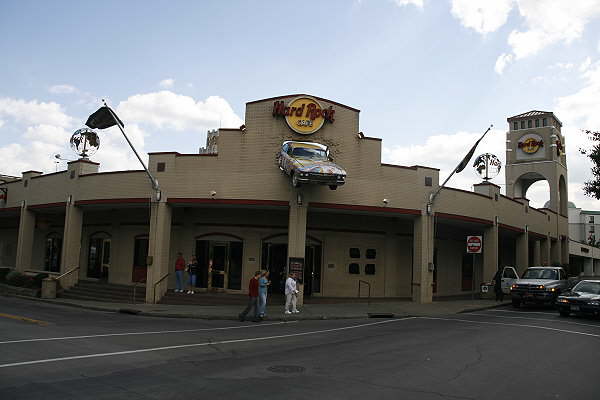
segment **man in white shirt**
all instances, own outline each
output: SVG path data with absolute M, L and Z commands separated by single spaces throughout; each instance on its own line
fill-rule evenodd
M 296 287 L 296 273 L 290 273 L 286 281 L 285 286 L 285 294 L 286 298 L 285 309 L 284 313 L 287 314 L 295 313 L 299 313 L 296 307 L 297 301 L 297 295 L 299 292 Z M 289 310 L 291 305 L 291 311 Z

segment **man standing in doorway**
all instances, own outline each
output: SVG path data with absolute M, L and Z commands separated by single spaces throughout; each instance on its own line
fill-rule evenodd
M 259 278 L 262 271 L 256 271 L 254 275 L 250 280 L 249 285 L 249 299 L 247 307 L 239 315 L 239 320 L 243 322 L 245 319 L 246 315 L 252 311 L 254 315 L 253 321 L 256 322 L 260 321 L 258 314 L 259 312 Z
M 285 291 L 286 301 L 284 314 L 288 314 L 295 313 L 299 313 L 296 307 L 297 301 L 297 296 L 299 292 L 296 287 L 296 273 L 290 273 L 286 281 L 285 286 Z M 291 305 L 291 311 L 289 310 Z

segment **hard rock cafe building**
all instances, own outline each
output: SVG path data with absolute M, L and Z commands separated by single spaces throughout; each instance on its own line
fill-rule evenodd
M 567 172 L 561 121 L 551 112 L 532 111 L 509 118 L 506 136 L 506 195 L 494 183 L 477 183 L 472 191 L 444 187 L 429 208 L 428 197 L 439 188 L 439 170 L 428 166 L 381 163 L 381 139 L 363 135 L 359 128 L 359 110 L 330 100 L 306 95 L 290 95 L 249 102 L 246 106 L 245 126 L 209 132 L 206 148 L 190 155 L 167 151 L 149 154 L 149 170 L 159 181 L 163 196 L 157 202 L 144 170 L 99 172 L 99 163 L 83 159 L 68 163 L 68 170 L 47 174 L 34 171 L 23 172 L 21 178 L 0 185 L 0 265 L 23 271 L 46 271 L 58 275 L 70 272 L 61 282 L 65 288 L 85 279 L 125 285 L 146 284 L 146 302 L 158 302 L 167 291 L 175 287 L 174 265 L 178 251 L 187 259 L 196 254 L 202 270 L 197 286 L 227 293 L 247 293 L 247 283 L 255 270 L 270 269 L 275 291 L 292 261 L 302 275 L 304 297 L 357 297 L 360 286 L 364 296 L 369 285 L 371 297 L 406 298 L 425 303 L 436 297 L 464 295 L 479 290 L 479 282 L 491 280 L 499 266 L 510 265 L 522 272 L 527 266 L 560 263 L 568 265 Z M 284 141 L 316 142 L 329 147 L 333 161 L 347 170 L 346 184 L 333 191 L 325 185 L 306 184 L 296 188 L 278 166 L 278 156 Z M 541 179 L 549 183 L 549 207 L 541 209 L 531 208 L 525 195 L 530 185 Z M 474 257 L 466 252 L 467 235 L 483 236 L 482 252 Z M 212 274 L 207 272 L 208 259 L 214 260 Z

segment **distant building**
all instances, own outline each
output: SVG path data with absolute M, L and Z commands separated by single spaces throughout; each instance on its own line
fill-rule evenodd
M 594 245 L 600 241 L 600 237 L 598 234 L 600 231 L 600 211 L 582 210 L 584 209 L 579 208 L 573 203 L 569 201 L 569 208 L 568 212 L 569 222 L 569 238 L 578 242 Z

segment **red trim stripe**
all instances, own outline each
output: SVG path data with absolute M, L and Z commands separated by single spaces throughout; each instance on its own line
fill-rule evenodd
M 443 219 L 451 219 L 464 221 L 477 223 L 487 225 L 493 225 L 493 221 L 491 220 L 483 219 L 479 218 L 453 214 L 436 212 L 435 215 L 436 216 Z
M 5 208 L 0 208 L 0 212 L 5 212 L 20 211 L 21 208 L 19 207 L 7 207 Z
M 285 207 L 289 206 L 289 203 L 285 201 L 273 200 L 239 199 L 223 199 L 201 198 L 168 198 L 166 202 L 173 204 L 207 204 L 230 205 L 243 205 L 266 206 L 278 206 Z
M 79 206 L 82 205 L 109 204 L 137 204 L 144 203 L 148 204 L 150 202 L 150 198 L 114 198 L 112 199 L 95 199 L 79 200 L 75 201 L 75 205 Z
M 546 239 L 546 236 L 542 234 L 541 234 L 533 231 L 529 231 L 529 234 L 532 236 L 536 237 L 540 239 Z
M 522 233 L 526 232 L 525 231 L 524 229 L 501 223 L 500 223 L 497 225 L 501 228 L 517 232 Z
M 353 211 L 381 212 L 388 213 L 393 213 L 415 215 L 422 215 L 420 210 L 400 208 L 374 206 L 356 205 L 338 204 L 328 203 L 310 202 L 309 207 L 328 209 L 333 209 Z
M 66 206 L 66 202 L 56 202 L 54 203 L 48 203 L 40 204 L 28 205 L 27 208 L 32 209 L 54 208 L 57 207 L 64 207 Z

